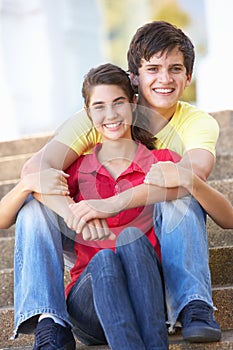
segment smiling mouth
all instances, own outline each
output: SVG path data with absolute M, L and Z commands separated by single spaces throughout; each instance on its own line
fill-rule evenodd
M 104 124 L 104 127 L 111 129 L 119 127 L 122 123 L 121 120 L 120 122 L 112 123 Z
M 155 92 L 161 94 L 168 94 L 172 93 L 175 89 L 169 88 L 156 88 L 152 90 Z

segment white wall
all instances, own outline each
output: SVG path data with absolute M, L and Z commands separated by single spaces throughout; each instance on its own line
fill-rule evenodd
M 83 106 L 80 90 L 83 76 L 91 66 L 101 63 L 105 59 L 101 53 L 102 19 L 97 0 L 0 0 L 0 120 L 1 124 L 0 133 L 0 141 L 17 137 L 23 135 L 53 130 L 67 118 Z
M 208 53 L 198 64 L 196 68 L 197 86 L 197 106 L 210 112 L 229 109 L 233 110 L 233 71 L 232 67 L 233 61 L 233 43 L 232 39 L 233 29 L 233 22 L 232 18 L 233 10 L 233 4 L 232 0 L 205 0 L 206 12 L 207 44 Z

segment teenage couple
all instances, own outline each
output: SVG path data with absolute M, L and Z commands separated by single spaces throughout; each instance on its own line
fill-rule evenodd
M 85 104 L 84 112 L 66 126 L 40 151 L 25 165 L 20 182 L 1 201 L 0 226 L 5 229 L 16 221 L 15 264 L 15 334 L 35 332 L 34 350 L 75 349 L 74 333 L 86 345 L 107 344 L 113 349 L 168 349 L 166 320 L 172 329 L 177 321 L 181 321 L 183 338 L 191 342 L 219 341 L 222 333 L 213 315 L 214 309 L 211 294 L 211 282 L 208 261 L 208 241 L 205 222 L 206 217 L 205 210 L 221 226 L 226 228 L 233 227 L 232 205 L 222 195 L 205 183 L 215 162 L 215 146 L 218 136 L 218 125 L 211 116 L 186 103 L 178 101 L 191 80 L 194 60 L 194 49 L 190 40 L 181 30 L 166 22 L 155 21 L 139 28 L 131 42 L 128 53 L 128 60 L 130 77 L 120 68 L 110 64 L 102 65 L 89 71 L 84 80 L 82 92 Z M 71 282 L 64 293 L 64 265 L 63 253 L 71 268 Z M 138 93 L 137 101 L 131 83 Z M 89 155 L 82 154 L 93 148 Z M 149 124 L 149 131 L 143 126 Z M 32 200 L 31 193 L 37 198 Z

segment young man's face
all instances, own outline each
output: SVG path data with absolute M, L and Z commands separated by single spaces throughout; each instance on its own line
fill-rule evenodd
M 165 52 L 161 57 L 160 53 L 155 54 L 147 61 L 144 59 L 141 60 L 141 66 L 139 69 L 139 75 L 133 78 L 133 83 L 138 85 L 139 103 L 159 113 L 168 119 L 172 116 L 175 111 L 177 103 L 183 93 L 184 89 L 190 84 L 191 78 L 191 74 L 187 76 L 184 64 L 183 54 L 175 47 L 170 53 Z

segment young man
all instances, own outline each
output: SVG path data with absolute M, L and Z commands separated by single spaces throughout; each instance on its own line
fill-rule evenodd
M 144 26 L 137 31 L 131 42 L 128 54 L 129 68 L 133 85 L 138 88 L 138 103 L 141 107 L 141 113 L 145 115 L 145 120 L 156 137 L 155 148 L 169 148 L 180 154 L 182 158 L 180 165 L 193 169 L 194 173 L 205 181 L 212 170 L 215 159 L 215 146 L 218 136 L 218 126 L 215 120 L 209 115 L 186 103 L 178 102 L 185 88 L 191 82 L 194 59 L 194 50 L 191 41 L 181 30 L 166 22 L 152 22 Z M 191 342 L 219 341 L 221 332 L 213 314 L 214 309 L 211 294 L 211 283 L 208 262 L 208 243 L 205 222 L 205 214 L 199 204 L 190 195 L 180 199 L 167 202 L 160 202 L 166 199 L 166 189 L 151 186 L 148 193 L 148 184 L 142 184 L 133 190 L 120 193 L 117 197 L 101 201 L 81 202 L 79 214 L 80 227 L 87 227 L 86 222 L 97 217 L 101 220 L 92 222 L 97 230 L 104 226 L 104 218 L 119 212 L 120 210 L 145 204 L 146 202 L 155 203 L 155 229 L 160 241 L 162 252 L 162 261 L 165 283 L 168 319 L 172 328 L 178 319 L 182 324 L 184 338 Z M 87 115 L 83 113 L 63 128 L 57 136 L 51 141 L 25 165 L 22 176 L 27 173 L 46 168 L 65 169 L 81 154 L 94 146 L 100 138 L 96 132 L 88 133 L 91 126 Z M 46 210 L 34 201 L 30 201 L 19 214 L 16 229 L 16 234 L 25 230 L 38 231 L 38 227 L 42 230 L 50 233 L 56 230 L 56 235 L 59 230 L 45 219 Z M 16 328 L 29 317 L 29 313 L 24 312 L 20 319 L 16 312 Z M 61 253 L 61 241 L 51 240 L 55 252 Z M 63 274 L 61 261 L 56 267 L 60 281 Z M 20 299 L 20 290 L 16 282 L 16 301 Z M 56 201 L 56 196 L 44 198 L 47 201 Z M 16 304 L 17 311 L 22 314 L 22 308 L 20 304 Z M 38 223 L 35 222 L 35 213 L 39 214 L 37 217 Z M 60 312 L 60 317 L 65 318 L 64 313 Z M 158 119 L 158 114 L 163 117 Z

